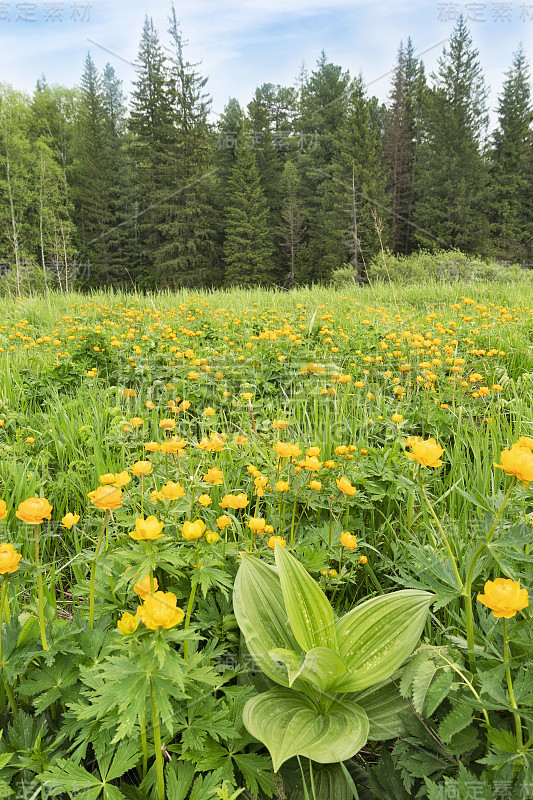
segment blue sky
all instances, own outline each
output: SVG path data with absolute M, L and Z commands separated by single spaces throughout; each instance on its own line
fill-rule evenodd
M 488 104 L 494 109 L 505 71 L 509 68 L 514 50 L 522 41 L 528 53 L 533 54 L 533 0 L 515 0 L 508 2 L 424 2 L 409 0 L 265 0 L 175 0 L 176 13 L 186 40 L 188 60 L 203 62 L 199 70 L 209 79 L 207 85 L 213 100 L 212 111 L 221 112 L 230 95 L 247 104 L 257 86 L 265 82 L 294 85 L 303 61 L 311 71 L 323 48 L 331 61 L 355 74 L 361 71 L 372 93 L 385 101 L 390 88 L 390 74 L 395 62 L 399 43 L 410 35 L 418 53 L 422 53 L 429 74 L 435 67 L 444 43 L 455 25 L 454 18 L 461 11 L 466 17 L 491 91 Z M 145 13 L 151 15 L 163 41 L 166 37 L 170 4 L 167 0 L 134 0 L 59 2 L 48 0 L 21 2 L 0 2 L 0 80 L 30 92 L 43 72 L 49 82 L 72 86 L 78 83 L 88 49 L 99 67 L 110 61 L 128 92 L 135 72 L 130 62 L 135 60 Z

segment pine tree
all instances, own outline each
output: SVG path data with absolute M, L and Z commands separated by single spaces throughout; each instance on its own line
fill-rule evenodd
M 494 251 L 501 258 L 513 261 L 533 261 L 533 204 L 531 198 L 533 139 L 532 125 L 533 117 L 529 69 L 524 50 L 521 45 L 513 57 L 512 67 L 506 75 L 498 108 L 499 125 L 492 135 L 491 162 L 491 231 Z
M 266 285 L 271 284 L 273 267 L 272 260 L 273 247 L 268 218 L 268 206 L 262 190 L 254 152 L 244 131 L 238 142 L 234 168 L 229 182 L 228 203 L 226 215 L 224 248 L 225 274 L 225 282 L 227 286 L 237 285 L 241 286 Z
M 288 266 L 285 270 L 283 283 L 291 288 L 295 287 L 296 277 L 296 258 L 304 235 L 302 210 L 299 198 L 300 192 L 300 181 L 297 167 L 291 160 L 287 160 L 285 164 L 281 178 L 282 200 L 282 221 L 278 230 L 280 241 L 281 250 L 285 252 L 285 261 Z
M 487 122 L 486 101 L 487 93 L 478 57 L 464 20 L 460 17 L 450 39 L 449 48 L 444 47 L 437 74 L 432 76 L 434 85 L 428 96 L 424 139 L 418 150 L 418 160 L 416 184 L 416 237 L 420 244 L 431 247 L 456 247 L 470 253 L 484 254 L 488 245 L 488 221 L 485 205 L 488 176 L 483 150 Z

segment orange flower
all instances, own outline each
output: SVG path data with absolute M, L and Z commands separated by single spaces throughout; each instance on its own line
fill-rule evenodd
M 212 503 L 212 499 L 206 494 L 202 494 L 198 497 L 198 501 L 202 506 L 206 507 L 208 506 Z
M 337 486 L 339 490 L 343 493 L 348 496 L 354 496 L 356 492 L 356 488 L 352 486 L 350 481 L 347 477 L 342 477 L 336 481 Z
M 151 582 L 150 575 L 146 575 L 143 579 L 138 581 L 133 587 L 134 592 L 144 601 L 147 597 L 152 594 L 152 587 Z M 158 590 L 158 583 L 157 578 L 153 577 L 153 586 L 154 592 Z
M 356 536 L 347 531 L 341 533 L 340 540 L 341 544 L 345 547 L 351 551 L 352 550 L 357 548 L 357 541 Z
M 115 510 L 122 506 L 122 490 L 117 487 L 108 485 L 106 486 L 101 486 L 88 494 L 88 497 L 95 506 L 104 510 Z
M 49 503 L 45 498 L 38 498 L 34 497 L 26 500 L 20 503 L 16 512 L 16 517 L 29 524 L 41 524 L 45 519 L 50 520 L 53 507 Z
M 216 523 L 217 521 L 217 526 L 221 529 L 225 529 L 231 525 L 231 518 L 227 515 L 222 515 L 217 518 Z
M 492 610 L 493 614 L 496 618 L 503 618 L 508 619 L 514 616 L 518 611 L 523 609 L 529 605 L 528 594 L 527 589 L 521 589 L 519 583 L 511 579 L 497 578 L 493 581 L 488 580 L 485 584 L 483 594 L 477 596 L 478 601 Z
M 14 550 L 14 546 L 10 543 L 2 543 L 0 546 L 0 574 L 10 574 L 19 569 L 18 563 L 23 556 Z
M 4 520 L 7 516 L 7 505 L 5 501 L 1 499 L 0 500 L 0 520 Z

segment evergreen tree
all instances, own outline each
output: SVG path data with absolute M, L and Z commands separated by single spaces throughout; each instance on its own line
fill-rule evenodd
M 394 74 L 390 99 L 391 103 L 386 118 L 384 136 L 384 160 L 386 165 L 388 190 L 391 210 L 389 243 L 394 252 L 407 254 L 411 252 L 415 245 L 412 223 L 414 207 L 414 185 L 417 149 L 422 131 L 422 108 L 423 96 L 426 88 L 423 64 L 415 58 L 412 42 L 409 37 L 405 50 L 401 42 Z
M 168 74 L 167 91 L 175 140 L 168 154 L 168 164 L 172 174 L 171 192 L 161 206 L 163 240 L 154 260 L 158 278 L 168 285 L 179 286 L 215 285 L 221 278 L 215 247 L 215 228 L 213 224 L 213 201 L 216 169 L 212 159 L 212 137 L 207 117 L 210 101 L 204 90 L 207 79 L 200 76 L 194 68 L 199 65 L 187 63 L 184 56 L 184 44 L 178 24 L 174 7 L 172 7 L 169 32 L 171 38 L 172 52 Z
M 273 267 L 272 261 L 273 245 L 268 219 L 268 206 L 262 189 L 254 151 L 249 145 L 249 140 L 245 131 L 239 139 L 234 168 L 229 182 L 228 201 L 226 216 L 224 248 L 225 282 L 227 286 L 237 285 L 241 286 L 266 285 L 271 284 Z
M 487 93 L 478 58 L 478 52 L 473 48 L 472 40 L 463 18 L 460 17 L 450 39 L 449 48 L 444 47 L 437 74 L 432 76 L 434 85 L 428 97 L 424 138 L 419 148 L 416 184 L 416 238 L 422 245 L 432 247 L 456 247 L 467 252 L 481 254 L 486 251 L 488 240 L 488 221 L 485 207 L 488 173 L 483 153 L 484 139 L 487 122 L 486 101 Z
M 533 261 L 533 203 L 531 199 L 533 140 L 532 128 L 533 108 L 531 99 L 530 76 L 524 50 L 521 45 L 514 55 L 511 69 L 506 75 L 498 108 L 499 124 L 492 137 L 491 161 L 491 231 L 494 251 L 501 258 L 513 261 Z
M 303 217 L 299 198 L 300 190 L 300 181 L 297 167 L 291 160 L 287 160 L 285 164 L 281 178 L 282 198 L 282 221 L 278 231 L 280 238 L 281 251 L 285 253 L 285 262 L 289 266 L 285 270 L 283 283 L 293 289 L 296 281 L 296 256 L 300 248 L 304 232 L 303 225 Z
M 164 58 L 158 35 L 151 20 L 146 17 L 143 28 L 136 67 L 137 80 L 133 82 L 135 88 L 132 94 L 129 128 L 131 132 L 130 155 L 134 171 L 135 223 L 135 235 L 138 246 L 139 260 L 134 271 L 141 285 L 153 287 L 158 283 L 154 265 L 158 257 L 158 251 L 165 241 L 164 227 L 165 221 L 162 208 L 175 191 L 171 165 L 171 152 L 175 145 L 175 132 L 172 126 L 172 116 L 166 84 L 167 75 Z

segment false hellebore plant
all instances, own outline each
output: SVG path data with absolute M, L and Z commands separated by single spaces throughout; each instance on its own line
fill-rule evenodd
M 382 740 L 398 736 L 403 731 L 399 713 L 407 708 L 390 679 L 417 646 L 434 595 L 419 590 L 400 590 L 365 601 L 336 621 L 327 597 L 295 557 L 280 546 L 275 546 L 276 569 L 250 554 L 243 554 L 235 584 L 233 600 L 235 614 L 252 658 L 265 675 L 278 685 L 249 700 L 244 709 L 244 723 L 248 731 L 269 749 L 275 772 L 292 756 L 303 756 L 322 764 L 345 761 L 357 753 L 369 739 Z

